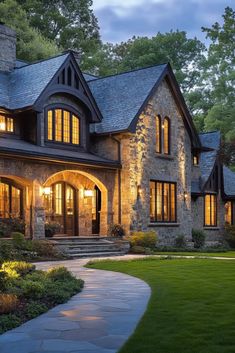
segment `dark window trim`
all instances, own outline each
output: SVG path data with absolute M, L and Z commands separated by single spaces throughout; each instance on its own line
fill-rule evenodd
M 0 182 L 5 184 L 9 185 L 9 215 L 11 215 L 12 211 L 12 187 L 14 187 L 20 190 L 20 218 L 22 219 L 24 214 L 23 211 L 23 187 L 19 185 L 19 184 L 14 181 L 4 177 L 0 177 Z M 9 219 L 7 218 L 0 218 L 1 219 Z M 11 218 L 10 216 L 9 218 Z
M 158 122 L 159 126 L 159 150 L 158 152 L 155 145 L 156 154 L 157 153 L 161 154 L 162 152 L 162 122 L 161 115 L 157 115 L 155 119 L 155 123 L 157 124 Z M 157 144 L 157 133 L 156 135 L 156 146 Z
M 150 222 L 153 223 L 159 223 L 164 224 L 162 223 L 169 224 L 173 224 L 177 223 L 177 184 L 176 182 L 168 181 L 156 180 L 150 179 L 150 182 L 154 182 L 155 184 L 155 219 L 153 220 L 150 219 Z M 174 184 L 175 186 L 175 220 L 173 221 L 168 221 L 164 220 L 164 189 L 164 184 L 170 184 L 168 185 Z M 157 189 L 156 187 L 157 183 L 161 183 L 162 193 L 162 217 L 163 219 L 159 220 L 157 220 L 157 206 L 156 208 L 157 202 Z M 171 201 L 171 189 L 169 186 L 169 196 Z M 171 206 L 170 208 L 170 219 L 171 217 Z
M 81 137 L 82 121 L 80 112 L 67 105 L 63 104 L 54 104 L 46 107 L 44 111 L 45 113 L 45 127 L 44 131 L 45 135 L 45 142 L 49 144 L 55 144 L 59 146 L 82 147 L 81 146 Z M 66 111 L 70 113 L 70 141 L 72 141 L 72 115 L 74 115 L 78 118 L 79 122 L 79 144 L 75 144 L 71 142 L 56 141 L 55 138 L 55 110 L 58 109 L 62 110 L 62 141 L 64 132 L 63 125 L 64 118 L 63 117 L 63 111 Z M 52 110 L 52 140 L 48 140 L 48 111 Z
M 210 227 L 211 228 L 216 228 L 218 226 L 217 223 L 217 211 L 218 207 L 217 202 L 218 204 L 217 200 L 218 202 L 217 198 L 217 194 L 215 193 L 213 193 L 209 192 L 211 193 L 206 193 L 204 196 L 204 210 L 203 208 L 204 214 L 204 227 L 206 228 Z M 211 196 L 215 196 L 216 203 L 215 204 L 215 223 L 214 225 L 208 224 L 206 226 L 205 220 L 206 216 L 205 218 L 205 209 L 206 205 L 205 204 L 206 200 L 206 196 L 210 195 L 208 196 L 210 196 L 210 224 L 211 222 L 212 215 L 211 206 Z
M 164 128 L 163 131 L 163 140 L 162 138 L 163 144 L 163 149 L 164 155 L 170 155 L 171 153 L 171 121 L 169 117 L 167 116 L 165 116 L 163 120 L 163 125 L 165 129 L 164 123 L 165 125 L 165 120 L 169 121 L 168 122 L 168 138 L 167 136 L 168 140 L 168 151 L 167 154 L 164 150 Z

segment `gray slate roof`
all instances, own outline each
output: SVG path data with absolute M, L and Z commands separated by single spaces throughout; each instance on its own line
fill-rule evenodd
M 55 148 L 46 146 L 47 148 L 32 144 L 25 141 L 7 138 L 0 138 L 1 152 L 15 153 L 22 155 L 30 155 L 30 156 L 50 158 L 53 156 L 53 159 L 69 161 L 79 163 L 88 164 L 97 164 L 109 167 L 116 167 L 120 166 L 118 162 L 103 158 L 88 152 L 81 152 Z
M 43 91 L 54 76 L 58 70 L 67 58 L 69 54 L 65 54 L 32 64 L 24 66 L 17 68 L 12 72 L 8 74 L 0 73 L 0 106 L 5 108 L 12 109 L 19 109 L 25 107 L 32 106 Z
M 214 166 L 220 145 L 220 132 L 216 131 L 215 132 L 211 132 L 199 134 L 199 137 L 202 144 L 202 146 L 214 149 L 211 151 L 201 153 L 200 158 L 199 166 L 201 171 L 201 187 L 203 187 L 207 181 L 210 176 Z
M 235 197 L 235 173 L 231 171 L 228 167 L 224 166 L 223 165 L 223 169 L 224 187 L 224 193 L 228 196 Z
M 101 123 L 92 126 L 93 131 L 101 133 L 104 132 L 110 132 L 127 130 L 151 91 L 152 89 L 160 78 L 167 64 L 165 64 L 137 70 L 129 72 L 88 81 L 88 84 L 101 112 L 103 119 Z

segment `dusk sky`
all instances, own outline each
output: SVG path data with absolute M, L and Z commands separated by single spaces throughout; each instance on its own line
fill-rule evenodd
M 226 6 L 234 7 L 234 0 L 143 0 L 93 0 L 93 6 L 95 14 L 98 18 L 102 39 L 103 41 L 116 42 L 124 41 L 130 38 L 134 35 L 139 36 L 153 36 L 159 31 L 163 33 L 172 30 L 184 30 L 188 33 L 188 37 L 197 37 L 203 41 L 205 37 L 201 30 L 201 26 L 211 26 L 215 21 L 222 22 L 221 16 Z

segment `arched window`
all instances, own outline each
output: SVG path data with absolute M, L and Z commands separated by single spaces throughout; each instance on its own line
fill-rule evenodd
M 0 218 L 17 218 L 22 217 L 22 189 L 10 181 L 4 178 L 0 178 Z
M 170 155 L 170 119 L 167 117 L 164 118 L 163 127 L 163 150 L 164 154 Z
M 156 151 L 157 153 L 161 153 L 161 139 L 162 141 L 161 136 L 161 118 L 160 116 L 156 116 Z
M 64 109 L 57 108 L 55 109 L 51 109 L 47 111 L 47 140 L 56 142 L 69 144 L 78 145 L 80 144 L 80 120 L 76 115 L 69 111 Z

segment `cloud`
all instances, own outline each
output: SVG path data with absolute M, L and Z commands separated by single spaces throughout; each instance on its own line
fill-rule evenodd
M 226 6 L 233 6 L 233 0 L 144 0 L 94 0 L 94 9 L 95 13 L 98 18 L 103 41 L 118 42 L 129 39 L 133 36 L 153 36 L 158 32 L 166 32 L 177 29 L 187 31 L 190 37 L 196 36 L 204 40 L 204 35 L 201 31 L 201 26 L 210 26 L 216 21 L 221 21 L 221 16 Z

